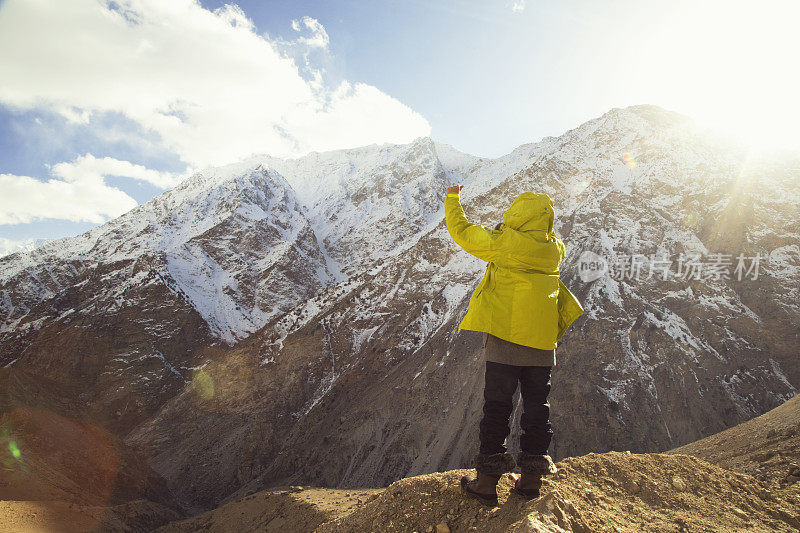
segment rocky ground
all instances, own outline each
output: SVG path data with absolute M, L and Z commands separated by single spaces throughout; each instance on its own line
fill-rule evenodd
M 471 470 L 458 470 L 408 478 L 394 483 L 375 499 L 347 516 L 321 525 L 317 532 L 345 531 L 450 532 L 562 531 L 591 532 L 642 531 L 796 531 L 800 526 L 800 497 L 796 491 L 771 490 L 750 476 L 724 469 L 692 456 L 657 454 L 633 454 L 626 452 L 609 452 L 566 459 L 558 463 L 559 472 L 545 483 L 539 499 L 529 502 L 508 493 L 513 481 L 511 475 L 502 477 L 499 488 L 500 505 L 490 510 L 474 500 L 465 500 L 459 492 L 459 478 Z

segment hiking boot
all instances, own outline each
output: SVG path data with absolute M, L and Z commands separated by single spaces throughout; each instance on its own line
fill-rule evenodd
M 541 480 L 541 474 L 528 474 L 524 473 L 516 478 L 514 486 L 510 491 L 510 492 L 529 500 L 538 498 L 540 496 Z
M 489 454 L 478 454 L 475 459 L 477 475 L 474 479 L 467 476 L 461 477 L 461 489 L 463 493 L 482 502 L 483 504 L 494 507 L 498 505 L 496 486 L 500 478 L 504 473 L 509 472 L 515 467 L 513 456 L 506 452 L 505 453 Z
M 491 507 L 498 506 L 498 498 L 496 490 L 496 486 L 501 476 L 491 476 L 477 472 L 477 478 L 470 478 L 464 475 L 461 479 L 461 489 L 463 493 L 478 500 L 482 503 Z
M 516 479 L 515 484 L 511 492 L 527 499 L 534 499 L 539 497 L 542 482 L 541 480 L 542 476 L 557 473 L 557 468 L 549 455 L 530 454 L 526 452 L 522 452 L 517 463 L 522 473 L 520 477 Z

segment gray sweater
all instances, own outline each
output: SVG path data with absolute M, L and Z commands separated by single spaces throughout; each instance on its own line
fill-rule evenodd
M 504 364 L 520 366 L 555 366 L 556 362 L 555 349 L 547 350 L 525 346 L 510 342 L 483 331 L 483 348 L 485 360 Z

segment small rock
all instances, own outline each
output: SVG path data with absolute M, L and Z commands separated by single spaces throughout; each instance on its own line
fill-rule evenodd
M 622 453 L 625 455 L 630 455 L 633 453 L 629 450 L 626 450 Z
M 450 529 L 448 525 L 445 522 L 437 524 L 436 529 L 436 533 L 450 533 Z
M 736 507 L 732 507 L 731 509 L 734 514 L 738 517 L 744 519 L 745 519 L 749 518 L 748 514 L 744 511 L 741 509 Z
M 764 462 L 771 465 L 771 464 L 780 463 L 783 459 L 783 457 L 780 452 L 779 452 L 774 455 Z
M 755 459 L 760 462 L 764 462 L 770 459 L 774 454 L 774 452 L 768 450 L 768 451 L 756 454 Z
M 631 479 L 626 479 L 622 482 L 625 490 L 632 494 L 636 494 L 639 492 L 640 488 L 639 484 L 635 481 Z
M 548 516 L 552 514 L 554 509 L 556 506 L 555 498 L 552 493 L 548 493 L 543 497 L 536 503 L 535 507 L 542 515 Z
M 678 476 L 674 476 L 672 480 L 672 484 L 674 488 L 678 491 L 682 492 L 686 490 L 687 486 L 683 479 Z

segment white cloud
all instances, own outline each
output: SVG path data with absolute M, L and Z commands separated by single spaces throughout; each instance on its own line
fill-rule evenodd
M 120 176 L 145 181 L 163 189 L 172 187 L 182 180 L 185 174 L 180 175 L 167 172 L 159 172 L 139 165 L 109 157 L 97 158 L 88 153 L 84 156 L 79 156 L 71 163 L 63 162 L 52 166 L 51 170 L 53 174 L 67 181 L 76 182 L 91 177 L 91 179 L 100 179 L 104 176 Z
M 30 251 L 47 242 L 48 242 L 48 239 L 33 239 L 31 238 L 23 240 L 13 240 L 0 237 L 0 257 L 21 251 Z
M 426 119 L 396 99 L 369 85 L 344 81 L 338 87 L 325 87 L 323 70 L 310 67 L 308 54 L 311 50 L 328 53 L 329 36 L 320 22 L 307 16 L 291 24 L 301 34 L 293 44 L 304 49 L 302 65 L 281 50 L 287 42 L 256 34 L 253 24 L 238 6 L 228 5 L 211 12 L 192 0 L 121 0 L 112 3 L 99 0 L 5 0 L 0 10 L 0 103 L 21 108 L 48 108 L 77 123 L 91 123 L 93 112 L 118 111 L 161 136 L 166 147 L 180 156 L 187 164 L 199 168 L 241 160 L 257 152 L 283 157 L 297 156 L 313 150 L 320 151 L 385 142 L 406 142 L 431 133 Z
M 232 4 L 227 4 L 213 11 L 218 16 L 232 26 L 245 28 L 249 30 L 255 29 L 252 22 L 238 5 Z
M 58 219 L 99 223 L 120 215 L 135 207 L 138 203 L 124 192 L 105 183 L 104 176 L 117 176 L 146 181 L 162 188 L 170 187 L 186 177 L 147 169 L 142 166 L 108 157 L 99 159 L 89 154 L 77 157 L 73 162 L 63 162 L 52 166 L 50 170 L 55 178 L 44 182 L 31 177 L 0 173 L 0 190 L 4 191 L 0 199 L 0 224 L 14 224 L 46 219 Z
M 311 31 L 311 37 L 299 37 L 298 42 L 308 45 L 310 47 L 316 47 L 326 49 L 329 44 L 329 36 L 321 23 L 317 20 L 308 16 L 304 16 L 301 20 L 292 20 L 291 25 L 294 30 L 300 32 L 303 27 Z
M 526 0 L 514 0 L 512 6 L 512 11 L 516 12 L 520 12 L 524 11 L 526 2 Z

